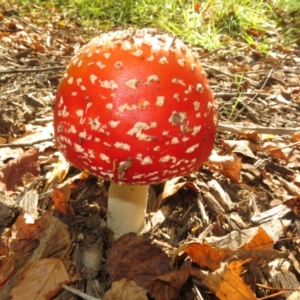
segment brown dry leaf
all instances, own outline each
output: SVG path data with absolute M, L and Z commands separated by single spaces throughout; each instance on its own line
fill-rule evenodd
M 296 197 L 293 197 L 285 201 L 284 200 L 284 205 L 285 205 L 291 209 L 295 215 L 299 218 L 300 216 L 300 197 L 298 196 L 294 196 Z
M 250 157 L 256 159 L 256 157 L 253 152 L 254 150 L 254 152 L 258 150 L 258 146 L 251 142 L 246 140 L 225 140 L 220 144 L 228 151 L 229 151 L 233 153 L 238 153 L 243 155 L 247 157 Z
M 295 132 L 297 133 L 294 133 L 291 139 L 291 140 L 293 143 L 298 142 L 300 141 L 300 132 Z
M 30 258 L 37 260 L 41 258 L 52 257 L 60 258 L 64 254 L 65 250 L 69 247 L 70 243 L 72 243 L 69 230 L 68 225 L 61 221 L 50 212 L 49 212 L 44 215 L 35 221 L 39 225 L 43 231 L 41 232 L 40 243 L 38 248 L 34 252 Z M 51 247 L 48 246 L 51 245 Z
M 52 198 L 54 202 L 53 207 L 53 208 L 58 211 L 65 215 L 73 215 L 74 217 L 75 213 L 74 210 L 70 202 L 70 198 L 71 192 L 70 183 L 66 182 L 62 184 L 53 189 Z
M 46 258 L 34 262 L 28 265 L 22 273 L 16 285 L 11 292 L 12 300 L 45 300 L 50 299 L 54 296 L 59 292 L 61 288 L 61 284 L 68 284 L 70 280 L 69 276 L 63 263 L 60 259 L 54 258 Z
M 254 249 L 259 250 L 268 250 L 273 249 L 274 245 L 274 241 L 273 240 L 266 232 L 263 228 L 259 227 L 257 232 L 249 242 L 244 244 L 240 249 L 246 250 L 250 250 Z
M 79 182 L 83 182 L 87 180 L 91 174 L 86 170 L 84 171 L 83 171 L 79 174 L 72 177 L 72 179 L 70 183 L 70 187 L 71 189 L 75 189 L 78 185 L 79 184 L 81 183 Z
M 9 142 L 17 145 L 20 144 L 28 144 L 33 145 L 38 149 L 40 153 L 44 151 L 47 147 L 51 147 L 54 145 L 53 136 L 53 122 L 49 123 L 44 126 L 34 126 L 34 128 L 32 132 L 28 131 L 26 131 L 24 135 L 15 139 L 12 136 L 9 140 Z M 26 129 L 30 130 L 30 126 L 25 126 L 27 127 Z
M 23 270 L 30 262 L 37 261 L 43 258 L 51 257 L 54 258 L 58 258 L 62 257 L 65 252 L 68 248 L 72 242 L 70 236 L 68 225 L 62 223 L 59 219 L 55 217 L 49 212 L 44 215 L 38 219 L 36 221 L 41 229 L 40 240 L 38 247 L 32 251 L 28 253 L 21 252 L 17 253 L 13 253 L 9 257 L 8 254 L 3 253 L 0 255 L 5 255 L 10 260 L 7 260 L 6 264 L 3 268 L 4 272 L 6 269 L 7 280 L 6 284 L 0 286 L 0 295 L 8 295 L 13 287 L 15 287 L 18 279 Z M 5 279 L 5 274 L 2 274 L 2 268 L 0 272 L 1 273 L 0 278 Z M 10 274 L 9 271 L 14 266 L 14 270 L 13 274 Z M 65 262 L 69 264 L 68 260 Z
M 39 153 L 38 148 L 31 148 L 23 154 L 16 159 L 11 160 L 6 164 L 0 168 L 0 190 L 7 191 L 15 191 L 16 186 L 22 186 L 22 176 L 29 173 L 37 177 L 40 173 L 40 163 L 38 159 Z
M 140 286 L 146 288 L 150 281 L 156 277 L 171 271 L 170 261 L 167 255 L 160 249 L 151 244 L 150 241 L 133 233 L 129 233 L 124 235 L 116 241 L 114 242 L 109 254 L 106 267 L 112 282 L 119 281 L 122 279 L 133 280 Z
M 69 169 L 69 165 L 65 158 L 61 155 L 60 155 L 58 163 L 57 163 L 52 171 L 50 176 L 47 180 L 42 191 L 45 192 L 50 188 L 63 181 L 63 180 L 67 174 Z
M 300 300 L 300 291 L 295 291 L 285 300 Z
M 164 189 L 161 196 L 161 201 L 162 201 L 166 198 L 171 196 L 178 192 L 182 187 L 187 187 L 197 192 L 199 192 L 199 191 L 198 187 L 191 182 L 186 181 L 184 182 L 177 182 L 183 177 L 176 177 L 172 179 L 165 182 Z
M 9 259 L 11 258 L 7 256 L 2 256 L 0 262 L 0 286 L 6 283 L 13 275 L 15 271 L 15 266 L 13 260 Z
M 267 154 L 269 156 L 278 160 L 284 159 L 283 160 L 287 161 L 288 159 L 287 155 L 283 152 L 281 148 L 280 148 L 274 143 L 268 142 L 263 145 L 263 149 Z
M 27 224 L 25 219 L 24 214 L 20 214 L 16 221 L 12 227 L 11 237 L 9 240 L 9 247 L 12 252 L 18 252 L 26 253 L 31 251 L 36 248 L 39 244 L 40 239 L 40 235 L 41 229 L 39 225 L 35 224 Z
M 261 138 L 257 131 L 245 131 L 240 134 L 240 137 L 243 139 L 249 140 L 256 143 L 260 141 Z
M 167 273 L 156 278 L 148 285 L 148 288 L 155 299 L 156 300 L 164 300 L 179 299 L 179 293 L 182 286 L 192 274 L 190 273 L 191 269 L 181 269 L 183 270 L 172 271 L 174 272 Z
M 183 251 L 187 253 L 193 262 L 197 264 L 201 267 L 207 267 L 210 271 L 214 271 L 221 267 L 221 263 L 225 261 L 236 254 L 246 259 L 249 257 L 260 257 L 264 254 L 257 251 L 262 250 L 268 250 L 273 249 L 274 243 L 273 239 L 261 228 L 258 228 L 258 230 L 254 236 L 246 243 L 236 250 L 235 249 L 221 248 L 216 248 L 206 243 L 197 243 L 183 244 L 174 252 L 172 260 L 173 265 L 177 255 L 177 254 Z M 266 256 L 270 253 L 266 252 Z
M 105 294 L 104 299 L 105 300 L 126 300 L 130 299 L 131 300 L 148 300 L 147 291 L 147 290 L 137 285 L 133 280 L 129 281 L 125 279 L 121 279 L 123 280 L 113 282 L 111 289 Z
M 300 165 L 300 151 L 298 149 L 295 151 L 291 151 L 291 155 L 289 155 L 288 160 L 288 164 L 285 166 L 291 169 L 299 169 Z M 294 176 L 300 175 L 295 172 Z M 297 182 L 298 184 L 298 179 Z
M 213 293 L 221 300 L 256 300 L 255 296 L 251 290 L 238 275 L 233 272 L 226 264 L 222 264 L 221 268 L 212 273 L 208 274 L 201 282 Z
M 239 260 L 235 261 L 231 261 L 228 265 L 228 269 L 229 269 L 236 275 L 240 276 L 244 270 L 245 268 L 244 269 L 243 265 L 251 261 L 252 259 L 250 258 L 246 258 L 248 259 Z
M 240 182 L 241 174 L 242 163 L 241 162 L 241 158 L 234 154 L 230 155 L 218 155 L 214 150 L 206 163 L 203 164 L 206 165 L 206 166 L 222 174 L 235 182 L 239 183 Z
M 186 252 L 194 263 L 198 264 L 201 267 L 207 267 L 209 270 L 214 271 L 218 269 L 223 261 L 227 259 L 232 256 L 234 252 L 228 249 L 219 249 L 211 246 L 211 245 L 204 243 L 190 243 L 192 244 L 181 245 L 174 253 L 173 257 L 182 251 Z

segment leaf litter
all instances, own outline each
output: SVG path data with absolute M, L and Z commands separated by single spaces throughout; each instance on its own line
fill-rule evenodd
M 34 299 L 67 299 L 72 294 L 62 287 L 67 283 L 73 292 L 79 291 L 98 299 L 149 299 L 150 295 L 155 299 L 253 299 L 284 295 L 288 299 L 296 299 L 299 287 L 299 247 L 300 224 L 299 219 L 300 175 L 299 171 L 300 111 L 300 49 L 296 46 L 285 48 L 275 44 L 270 54 L 260 55 L 255 49 L 236 42 L 226 48 L 203 55 L 202 63 L 208 75 L 219 109 L 219 129 L 214 152 L 199 172 L 150 187 L 148 221 L 143 231 L 143 238 L 130 233 L 111 244 L 105 226 L 108 183 L 68 165 L 57 152 L 53 141 L 52 120 L 52 106 L 57 85 L 68 62 L 77 49 L 88 41 L 83 38 L 87 30 L 77 25 L 68 26 L 63 22 L 40 22 L 30 16 L 22 17 L 12 14 L 2 18 L 6 30 L 0 31 L 1 59 L 0 79 L 1 83 L 0 142 L 0 228 L 2 236 L 0 242 L 0 293 L 3 299 Z M 24 198 L 36 197 L 38 205 L 29 203 L 26 212 L 23 204 Z M 30 223 L 25 213 L 32 214 Z

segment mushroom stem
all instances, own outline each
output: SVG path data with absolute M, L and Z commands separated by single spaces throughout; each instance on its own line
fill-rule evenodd
M 112 230 L 114 235 L 114 239 L 118 238 L 124 234 L 129 232 L 133 232 L 137 233 L 142 230 L 145 220 L 146 209 L 148 196 L 149 185 L 136 185 L 120 184 L 112 182 L 109 189 L 108 198 L 107 224 L 108 228 Z

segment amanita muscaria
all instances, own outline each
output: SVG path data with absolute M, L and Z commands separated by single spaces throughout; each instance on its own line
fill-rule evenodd
M 56 142 L 59 149 L 70 162 L 80 169 L 85 169 L 111 182 L 109 190 L 107 223 L 116 238 L 128 232 L 139 232 L 144 224 L 149 184 L 159 183 L 173 177 L 189 174 L 196 171 L 208 157 L 213 147 L 216 128 L 216 110 L 212 93 L 204 72 L 196 55 L 183 42 L 168 35 L 151 29 L 123 30 L 105 33 L 93 39 L 73 57 L 58 87 L 54 113 L 54 125 Z

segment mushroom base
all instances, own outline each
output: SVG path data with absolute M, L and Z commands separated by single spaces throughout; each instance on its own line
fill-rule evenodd
M 149 185 L 129 185 L 125 184 L 111 183 L 109 190 L 108 197 L 107 223 L 107 227 L 114 233 L 114 240 L 126 233 L 133 232 L 137 233 L 141 231 L 144 225 L 147 204 Z

